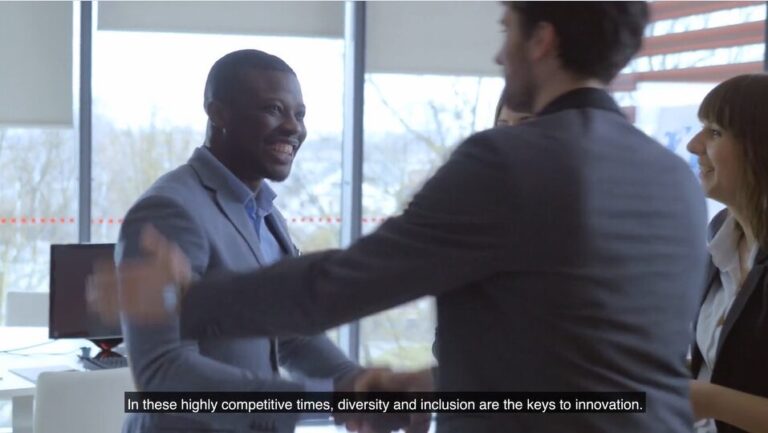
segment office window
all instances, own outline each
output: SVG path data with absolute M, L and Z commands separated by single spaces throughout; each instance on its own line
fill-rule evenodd
M 686 151 L 686 145 L 700 128 L 697 112 L 700 103 L 706 94 L 720 82 L 737 75 L 762 72 L 765 53 L 765 30 L 766 8 L 764 3 L 735 7 L 729 2 L 694 3 L 676 2 L 651 3 L 652 17 L 659 17 L 648 26 L 643 48 L 639 54 L 623 71 L 614 84 L 617 102 L 633 114 L 636 126 L 684 159 L 694 172 L 698 172 L 697 158 Z M 724 207 L 719 203 L 708 199 L 709 217 Z M 708 9 L 702 13 L 701 7 Z
M 502 78 L 390 74 L 370 74 L 366 77 L 364 126 L 365 134 L 363 199 L 363 230 L 367 234 L 388 217 L 399 214 L 428 177 L 447 160 L 456 145 L 475 132 L 492 126 L 494 112 L 503 84 Z M 366 364 L 388 364 L 403 368 L 414 368 L 427 366 L 433 363 L 431 349 L 435 329 L 434 302 L 432 298 L 424 298 L 403 306 L 361 320 L 361 361 Z
M 6 60 L 0 70 L 0 177 L 0 325 L 5 325 L 6 295 L 9 291 L 46 291 L 48 287 L 49 244 L 77 241 L 77 181 L 78 157 L 73 119 L 73 4 L 60 2 L 1 2 L 0 7 L 0 57 Z
M 4 299 L 8 291 L 48 291 L 49 244 L 77 242 L 77 154 L 73 131 L 69 129 L 49 128 L 0 128 L 0 231 L 0 299 Z M 4 307 L 0 317 L 0 323 L 4 324 Z
M 366 70 L 364 120 L 364 157 L 362 194 L 363 218 L 363 233 L 369 233 L 388 217 L 399 214 L 428 177 L 447 160 L 456 145 L 476 131 L 490 127 L 503 82 L 499 76 L 502 69 L 492 61 L 502 41 L 499 20 L 504 10 L 501 4 L 490 2 L 438 2 L 369 2 L 366 6 Z M 435 334 L 435 315 L 434 298 L 428 297 L 364 319 L 360 322 L 361 361 L 365 364 L 388 364 L 398 368 L 417 368 L 434 364 L 431 349 Z M 467 22 L 485 23 L 480 26 L 466 26 Z

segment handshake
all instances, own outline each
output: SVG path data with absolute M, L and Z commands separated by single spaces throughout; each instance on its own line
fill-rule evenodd
M 335 383 L 335 392 L 433 392 L 433 377 L 431 368 L 410 372 L 396 372 L 383 368 L 370 368 L 356 374 L 346 376 Z M 407 433 L 425 433 L 430 429 L 431 413 L 334 413 L 334 419 L 337 425 L 344 425 L 348 431 L 364 433 L 387 433 L 403 429 Z
M 141 233 L 141 247 L 145 254 L 143 258 L 126 261 L 117 270 L 111 261 L 98 262 L 87 283 L 86 293 L 89 309 L 98 315 L 105 324 L 117 324 L 122 316 L 136 323 L 149 324 L 162 323 L 179 314 L 180 302 L 193 279 L 190 263 L 179 247 L 169 241 L 152 226 L 146 226 Z M 397 373 L 385 368 L 371 368 L 339 378 L 334 385 L 335 392 L 342 393 L 389 392 L 433 392 L 432 370 L 428 369 L 419 371 Z M 387 433 L 404 429 L 406 433 L 425 433 L 430 429 L 431 413 L 336 413 L 334 415 L 335 422 L 346 427 L 350 431 L 365 433 Z

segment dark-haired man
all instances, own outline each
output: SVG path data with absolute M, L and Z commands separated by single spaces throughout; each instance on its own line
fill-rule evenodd
M 129 210 L 121 229 L 116 256 L 119 265 L 145 254 L 151 240 L 141 234 L 142 228 L 150 224 L 164 236 L 173 241 L 188 259 L 193 279 L 217 272 L 253 270 L 298 253 L 289 237 L 285 222 L 273 203 L 276 195 L 265 180 L 282 181 L 288 177 L 294 158 L 306 136 L 304 122 L 305 108 L 299 83 L 293 70 L 280 58 L 255 50 L 242 50 L 225 55 L 212 66 L 205 86 L 204 109 L 208 116 L 207 135 L 204 145 L 196 149 L 188 162 L 158 179 Z M 348 360 L 325 336 L 282 338 L 236 338 L 208 336 L 198 339 L 180 339 L 178 316 L 148 326 L 130 319 L 123 323 L 133 373 L 138 389 L 145 391 L 332 391 L 334 381 L 349 380 L 360 372 L 359 366 Z M 292 432 L 296 421 L 295 414 L 147 414 L 131 417 L 124 428 L 130 432 Z M 308 380 L 296 382 L 279 378 L 278 365 Z
M 705 268 L 706 207 L 699 187 L 684 162 L 631 126 L 604 88 L 640 48 L 649 8 L 642 2 L 512 2 L 504 4 L 505 43 L 496 60 L 504 67 L 507 105 L 513 110 L 534 113 L 534 119 L 516 126 L 479 132 L 458 147 L 448 162 L 429 180 L 403 213 L 347 249 L 303 256 L 254 273 L 207 280 L 192 285 L 182 303 L 182 331 L 190 336 L 310 334 L 427 295 L 437 296 L 439 360 L 437 391 L 637 391 L 648 395 L 644 413 L 500 414 L 439 414 L 438 432 L 600 433 L 691 432 L 692 421 L 685 356 Z M 127 276 L 163 275 L 161 262 L 146 262 L 128 270 Z M 136 308 L 125 305 L 126 314 L 150 314 L 148 305 Z M 376 383 L 380 386 L 404 385 L 397 375 Z M 167 248 L 162 255 L 176 256 Z

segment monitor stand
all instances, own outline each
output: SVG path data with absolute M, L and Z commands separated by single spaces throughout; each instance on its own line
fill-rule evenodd
M 120 344 L 122 343 L 123 339 L 121 338 L 110 338 L 108 339 L 103 339 L 89 340 L 94 344 L 100 349 L 100 352 L 93 357 L 95 359 L 100 359 L 118 357 L 123 357 L 123 355 L 112 350 Z

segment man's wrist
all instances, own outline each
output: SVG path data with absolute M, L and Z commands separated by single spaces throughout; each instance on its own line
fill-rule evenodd
M 355 383 L 360 376 L 365 373 L 366 369 L 362 368 L 357 370 L 344 374 L 334 379 L 333 384 L 333 392 L 353 392 L 355 387 Z

